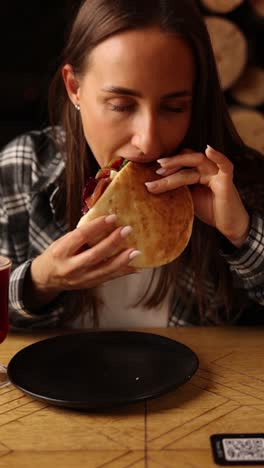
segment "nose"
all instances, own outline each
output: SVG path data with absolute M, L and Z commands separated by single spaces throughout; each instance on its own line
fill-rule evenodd
M 163 152 L 161 136 L 162 132 L 161 130 L 158 116 L 156 116 L 154 112 L 148 111 L 135 118 L 134 126 L 133 131 L 133 135 L 131 141 L 132 145 L 139 151 L 140 155 L 144 155 L 144 160 L 151 161 L 157 159 Z

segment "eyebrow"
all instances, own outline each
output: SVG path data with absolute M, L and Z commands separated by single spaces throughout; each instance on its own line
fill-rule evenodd
M 103 88 L 102 89 L 102 90 L 110 93 L 117 94 L 132 96 L 137 97 L 142 97 L 141 93 L 137 91 L 132 89 L 115 86 L 107 86 Z M 181 91 L 176 91 L 171 93 L 165 94 L 167 95 L 162 96 L 162 99 L 166 99 L 190 96 L 192 96 L 192 92 L 188 90 L 179 90 Z

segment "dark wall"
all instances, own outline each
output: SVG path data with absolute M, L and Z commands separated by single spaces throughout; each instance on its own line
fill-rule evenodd
M 68 24 L 80 1 L 68 0 L 61 1 L 45 0 L 45 2 L 23 2 L 19 1 L 7 2 L 1 2 L 0 15 L 0 112 L 0 147 L 16 135 L 30 129 L 34 129 L 48 122 L 47 111 L 47 97 L 48 85 L 58 63 L 58 59 L 62 49 Z

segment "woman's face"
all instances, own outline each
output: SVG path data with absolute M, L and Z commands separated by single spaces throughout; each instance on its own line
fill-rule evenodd
M 194 62 L 191 50 L 183 40 L 175 35 L 164 33 L 156 28 L 151 28 L 123 32 L 107 39 L 97 46 L 91 54 L 86 72 L 80 77 L 75 77 L 78 83 L 73 93 L 68 91 L 73 104 L 79 104 L 85 137 L 98 163 L 102 167 L 115 157 L 120 157 L 139 162 L 149 162 L 176 151 L 186 135 L 191 120 L 192 94 L 194 79 Z M 67 87 L 67 72 L 64 78 Z

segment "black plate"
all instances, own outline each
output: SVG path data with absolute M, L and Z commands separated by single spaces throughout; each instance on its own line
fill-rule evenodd
M 140 332 L 118 331 L 100 331 L 98 332 L 82 332 L 53 337 L 35 343 L 26 347 L 17 353 L 10 361 L 8 367 L 8 375 L 12 383 L 25 393 L 37 399 L 51 404 L 80 409 L 93 409 L 104 408 L 136 402 L 156 397 L 177 387 L 189 380 L 198 368 L 199 361 L 194 352 L 182 343 L 154 334 Z

